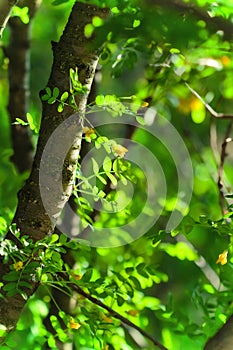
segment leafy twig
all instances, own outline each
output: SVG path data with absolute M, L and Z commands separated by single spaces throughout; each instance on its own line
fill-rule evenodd
M 135 329 L 142 334 L 145 338 L 149 339 L 152 343 L 160 349 L 163 350 L 169 350 L 164 346 L 152 336 L 144 330 L 117 312 L 112 309 L 112 308 L 108 306 L 98 299 L 92 296 L 88 293 L 84 291 L 81 287 L 74 283 L 71 283 L 69 286 L 71 289 L 84 297 L 90 301 L 94 304 L 108 311 L 111 315 L 113 317 L 119 320 L 124 324 L 129 326 Z M 60 272 L 59 275 L 64 280 L 68 280 L 69 278 L 67 274 L 63 272 Z

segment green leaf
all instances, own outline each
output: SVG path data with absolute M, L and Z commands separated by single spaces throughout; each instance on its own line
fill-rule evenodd
M 57 317 L 55 315 L 51 315 L 50 318 L 51 323 L 53 328 L 54 328 L 56 332 L 59 332 L 61 330 L 61 326 L 59 322 Z
M 98 194 L 98 195 L 100 198 L 104 198 L 106 195 L 106 193 L 104 191 L 100 190 Z
M 137 267 L 136 265 L 136 269 L 139 275 L 144 276 L 142 277 L 148 278 L 148 273 L 146 271 L 146 267 L 145 263 L 140 263 Z
M 103 162 L 103 168 L 106 173 L 111 171 L 112 166 L 112 162 L 110 158 L 107 156 L 106 156 Z
M 187 243 L 183 242 L 179 242 L 175 244 L 166 243 L 162 243 L 159 245 L 159 249 L 164 251 L 169 255 L 173 257 L 177 257 L 180 260 L 184 260 L 186 259 L 190 261 L 194 261 L 198 259 L 198 255 L 197 254 Z
M 47 100 L 48 104 L 53 104 L 57 101 L 56 100 L 54 97 L 50 97 L 52 98 L 49 98 L 48 102 Z
M 94 16 L 92 20 L 92 22 L 94 26 L 95 27 L 99 27 L 103 25 L 103 19 L 98 16 Z
M 215 294 L 216 292 L 215 288 L 210 284 L 205 284 L 204 283 L 203 288 L 207 293 L 211 294 Z
M 19 290 L 15 288 L 16 289 L 14 289 L 7 291 L 7 297 L 12 297 L 16 295 L 16 294 L 20 294 L 20 291 Z
M 48 87 L 46 87 L 45 90 L 47 94 L 47 95 L 51 97 L 52 96 L 52 92 L 50 88 Z
M 124 185 L 126 186 L 128 182 L 126 178 L 122 175 L 120 175 L 119 178 L 120 180 L 123 184 Z
M 41 99 L 42 101 L 46 101 L 50 99 L 51 96 L 46 94 L 44 95 L 42 95 Z
M 133 276 L 129 276 L 128 280 L 130 280 L 133 284 L 136 289 L 140 290 L 141 288 L 140 282 L 139 282 L 138 278 L 137 278 Z
M 105 99 L 104 95 L 98 95 L 95 100 L 96 104 L 99 106 L 101 106 L 105 104 Z
M 102 183 L 105 185 L 107 185 L 107 180 L 106 182 L 105 178 L 98 174 L 96 174 L 96 176 L 101 182 Z
M 89 282 L 91 280 L 93 273 L 93 269 L 91 268 L 87 270 L 83 275 L 81 280 L 83 281 L 81 282 Z
M 53 349 L 54 348 L 56 348 L 56 342 L 54 336 L 51 334 L 50 334 L 47 341 L 48 346 Z
M 64 102 L 68 99 L 69 95 L 70 94 L 66 91 L 64 92 L 63 93 L 60 98 L 61 101 Z
M 129 267 L 125 269 L 125 272 L 130 275 L 134 272 L 135 269 L 133 267 Z
M 141 22 L 140 20 L 136 19 L 135 19 L 133 23 L 133 28 L 138 28 L 136 27 L 140 26 Z
M 27 113 L 26 116 L 31 130 L 35 130 L 36 129 L 36 125 L 34 121 L 33 116 L 29 113 Z
M 29 289 L 31 289 L 33 287 L 32 284 L 28 283 L 30 282 L 19 280 L 18 285 L 20 287 L 25 287 Z
M 90 158 L 92 159 L 93 169 L 94 174 L 97 175 L 99 172 L 99 168 L 98 164 L 94 158 Z
M 58 263 L 62 265 L 63 263 L 62 258 L 61 260 L 61 255 L 56 251 L 54 251 L 51 258 L 53 261 L 54 262 Z
M 113 163 L 113 171 L 117 174 L 118 174 L 119 168 L 119 158 L 116 158 Z
M 176 48 L 171 48 L 170 51 L 170 53 L 175 54 L 179 54 L 180 52 L 180 50 Z
M 59 239 L 59 243 L 62 245 L 64 245 L 67 241 L 68 237 L 64 234 L 61 234 Z
M 55 243 L 55 242 L 59 240 L 59 235 L 57 234 L 52 234 L 50 238 L 49 236 L 49 244 Z
M 53 92 L 53 96 L 56 100 L 59 95 L 59 88 L 58 87 L 54 87 Z
M 17 283 L 9 282 L 11 283 L 6 283 L 8 284 L 4 285 L 3 290 L 6 291 L 10 291 L 14 290 L 15 292 L 17 289 Z
M 57 110 L 60 114 L 63 110 L 64 108 L 64 103 L 60 103 L 57 108 Z
M 118 295 L 117 296 L 117 302 L 118 306 L 122 306 L 125 302 L 124 298 L 122 296 Z
M 88 38 L 90 38 L 91 37 L 94 30 L 94 28 L 93 24 L 89 23 L 85 25 L 84 30 L 84 35 Z
M 106 172 L 107 177 L 108 177 L 113 185 L 113 186 L 117 186 L 117 180 L 114 175 L 109 172 Z
M 3 276 L 3 280 L 6 281 L 17 281 L 19 278 L 19 272 L 15 271 L 12 271 L 7 274 Z
M 24 24 L 28 24 L 30 20 L 28 13 L 28 7 L 26 6 L 22 7 L 22 8 L 18 6 L 14 6 L 13 9 L 12 13 L 12 17 L 19 17 Z

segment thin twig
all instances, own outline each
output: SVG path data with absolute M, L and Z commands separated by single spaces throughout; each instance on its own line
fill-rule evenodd
M 232 137 L 231 139 L 230 134 L 232 129 L 233 121 L 231 121 L 228 126 L 225 135 L 224 140 L 222 144 L 221 149 L 220 162 L 218 170 L 218 181 L 219 197 L 219 201 L 222 212 L 224 215 L 226 212 L 226 200 L 224 195 L 223 186 L 223 173 L 224 163 L 227 156 L 226 150 L 228 142 L 232 142 Z
M 117 312 L 112 309 L 112 308 L 108 306 L 98 299 L 92 296 L 88 293 L 84 291 L 81 287 L 74 283 L 71 284 L 69 284 L 69 287 L 79 294 L 81 295 L 90 301 L 94 304 L 99 306 L 104 309 L 108 311 L 111 316 L 119 320 L 124 324 L 129 326 L 135 329 L 142 334 L 145 338 L 149 339 L 152 343 L 160 349 L 163 350 L 169 350 L 164 346 L 152 336 L 144 330 L 138 326 L 133 323 L 129 320 Z M 63 272 L 59 273 L 63 280 L 69 280 L 69 278 L 67 274 Z
M 198 93 L 198 92 L 193 89 L 186 81 L 185 84 L 193 95 L 199 99 L 203 104 L 208 111 L 214 118 L 221 119 L 233 119 L 233 114 L 229 114 L 219 113 L 217 112 L 207 103 L 205 101 Z

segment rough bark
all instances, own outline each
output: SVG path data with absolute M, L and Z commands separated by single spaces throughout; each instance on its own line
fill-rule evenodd
M 17 3 L 18 0 L 1 0 L 0 5 L 0 39 L 2 36 L 2 34 L 10 17 L 13 6 Z
M 37 7 L 39 6 L 40 0 L 20 0 L 17 5 L 20 7 L 28 6 L 29 10 L 29 17 L 30 21 L 27 25 L 21 21 L 19 17 L 11 17 L 9 21 L 9 26 L 11 30 L 10 42 L 8 47 L 4 50 L 9 60 L 8 72 L 9 88 L 9 98 L 8 109 L 11 126 L 11 136 L 13 152 L 13 155 L 11 159 L 20 173 L 24 172 L 31 169 L 33 157 L 32 153 L 33 149 L 29 127 L 15 124 L 14 123 L 17 117 L 27 122 L 26 115 L 29 108 L 29 100 L 30 56 L 30 35 L 31 21 L 35 14 Z
M 65 107 L 62 113 L 57 113 L 57 103 L 50 105 L 44 101 L 43 106 L 41 128 L 36 153 L 33 164 L 31 173 L 23 188 L 18 192 L 18 205 L 13 221 L 23 234 L 27 234 L 35 241 L 40 239 L 53 232 L 56 221 L 71 193 L 73 180 L 75 173 L 81 141 L 81 130 L 75 134 L 72 145 L 66 157 L 62 171 L 63 179 L 63 186 L 62 191 L 58 193 L 54 193 L 54 199 L 51 203 L 51 211 L 54 215 L 54 220 L 51 221 L 43 205 L 40 194 L 39 179 L 39 173 L 41 157 L 46 144 L 53 132 L 59 125 L 63 121 L 68 119 L 74 112 L 70 107 Z M 84 35 L 84 29 L 87 23 L 91 23 L 93 16 L 98 16 L 103 18 L 107 16 L 108 10 L 98 8 L 94 6 L 76 2 L 73 8 L 67 24 L 59 42 L 53 45 L 53 49 L 54 59 L 51 72 L 47 86 L 51 88 L 58 87 L 61 93 L 64 91 L 69 91 L 70 84 L 69 73 L 69 68 L 78 69 L 79 75 L 79 80 L 87 89 L 87 93 L 83 95 L 79 95 L 76 102 L 79 109 L 79 113 L 84 113 L 88 96 L 93 78 L 98 59 L 97 50 L 91 45 L 92 39 L 87 39 Z M 25 302 L 18 294 L 17 296 L 0 300 L 0 323 L 6 326 L 9 330 L 15 327 Z M 56 159 L 52 157 L 47 160 L 45 167 L 51 167 L 54 174 L 53 182 L 47 185 L 49 190 L 53 190 L 53 183 L 56 185 L 61 179 L 60 169 L 56 167 Z M 67 128 L 64 132 L 63 146 L 66 140 L 70 141 L 68 131 L 73 132 L 73 125 L 68 123 Z M 7 266 L 2 263 L 0 274 L 2 277 L 7 271 Z M 8 232 L 5 238 L 7 239 L 14 240 L 14 235 Z M 33 291 L 38 287 L 32 280 Z M 28 296 L 34 292 L 29 291 Z
M 231 316 L 226 323 L 206 344 L 204 350 L 232 350 L 233 346 L 233 316 Z

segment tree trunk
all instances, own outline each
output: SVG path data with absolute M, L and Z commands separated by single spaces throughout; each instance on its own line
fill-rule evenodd
M 29 86 L 30 74 L 30 35 L 31 21 L 34 16 L 40 1 L 36 0 L 22 0 L 17 3 L 19 7 L 29 6 L 29 16 L 30 22 L 27 24 L 23 23 L 19 17 L 12 17 L 9 21 L 9 26 L 11 30 L 10 42 L 8 47 L 4 50 L 9 60 L 8 72 L 9 82 L 9 98 L 8 109 L 11 126 L 11 136 L 13 152 L 14 152 L 11 159 L 20 173 L 31 170 L 33 157 L 32 153 L 33 149 L 29 127 L 14 124 L 16 118 L 19 118 L 27 122 L 26 114 L 29 109 L 29 100 L 30 90 Z
M 62 175 L 63 189 L 58 193 L 54 193 L 54 199 L 51 203 L 51 213 L 53 213 L 54 220 L 51 221 L 45 209 L 41 198 L 39 182 L 39 172 L 42 154 L 47 142 L 54 131 L 59 126 L 61 122 L 67 120 L 75 111 L 67 105 L 61 113 L 57 113 L 57 103 L 50 105 L 44 101 L 43 106 L 41 128 L 36 153 L 33 164 L 31 173 L 23 188 L 19 191 L 18 198 L 18 206 L 13 221 L 20 230 L 22 234 L 26 234 L 34 241 L 41 239 L 47 235 L 52 233 L 56 223 L 56 219 L 60 214 L 72 191 L 72 185 L 75 174 L 81 141 L 81 128 L 73 134 L 72 146 L 67 154 L 61 176 L 60 169 L 56 167 L 56 160 L 53 156 L 45 161 L 44 168 L 52 168 L 54 176 L 53 183 L 49 182 L 47 185 L 50 191 L 54 183 L 57 189 Z M 93 16 L 98 16 L 103 18 L 107 16 L 108 10 L 98 8 L 92 5 L 76 2 L 73 8 L 64 32 L 61 37 L 59 42 L 53 45 L 53 49 L 54 59 L 48 85 L 52 89 L 55 87 L 59 88 L 61 94 L 65 91 L 69 91 L 70 87 L 70 83 L 69 72 L 70 68 L 78 69 L 79 76 L 79 80 L 87 89 L 87 93 L 83 95 L 79 95 L 76 102 L 80 113 L 84 113 L 88 96 L 93 78 L 98 59 L 97 50 L 91 45 L 93 38 L 86 38 L 84 34 L 84 29 L 87 24 L 92 22 Z M 9 330 L 14 328 L 20 316 L 25 300 L 19 295 L 0 300 L 0 324 L 3 324 Z M 67 141 L 71 142 L 68 132 L 73 132 L 74 126 L 67 123 L 67 130 L 64 130 L 64 137 L 61 143 L 63 144 Z M 2 263 L 0 273 L 1 277 L 8 272 L 9 268 Z M 15 240 L 13 234 L 9 231 L 4 239 Z M 29 281 L 33 286 L 32 290 L 36 291 L 37 285 L 34 281 Z M 27 289 L 27 295 L 30 296 L 33 292 Z M 59 149 L 59 141 L 57 146 Z
M 233 346 L 233 316 L 231 316 L 223 327 L 208 341 L 204 349 L 205 350 L 232 350 Z

